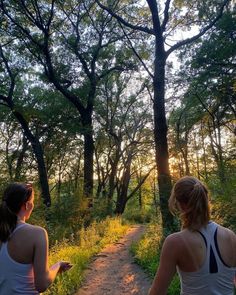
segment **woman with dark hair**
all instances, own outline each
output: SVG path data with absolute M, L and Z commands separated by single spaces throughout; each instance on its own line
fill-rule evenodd
M 210 221 L 210 213 L 208 195 L 208 191 L 205 185 L 196 178 L 187 176 L 177 181 L 173 188 L 169 201 L 169 208 L 172 213 L 179 213 L 180 219 L 182 223 L 182 231 L 169 235 L 165 240 L 162 248 L 159 267 L 151 288 L 148 295 L 166 295 L 169 286 L 174 275 L 177 271 L 179 275 L 181 283 L 181 295 L 234 295 L 234 283 L 236 271 L 236 235 L 230 230 L 221 226 L 214 222 Z
M 43 228 L 26 223 L 30 216 L 34 207 L 34 192 L 31 184 L 13 183 L 8 186 L 4 192 L 2 202 L 0 206 L 0 295 L 16 295 L 20 294 L 29 295 L 39 294 L 39 292 L 44 292 L 54 280 L 57 274 L 66 271 L 72 267 L 68 262 L 59 262 L 49 268 L 48 263 L 48 239 L 47 232 Z

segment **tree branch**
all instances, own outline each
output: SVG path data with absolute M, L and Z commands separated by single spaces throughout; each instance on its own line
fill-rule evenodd
M 0 8 L 1 8 L 3 12 L 17 28 L 19 28 L 24 35 L 29 39 L 31 40 L 33 44 L 34 44 L 41 49 L 42 49 L 42 45 L 37 41 L 33 38 L 28 29 L 25 28 L 16 21 L 10 14 L 7 10 L 3 2 L 3 0 L 1 0 L 0 4 Z M 32 21 L 31 18 L 30 21 Z
M 120 66 L 117 65 L 117 66 L 112 67 L 108 69 L 104 72 L 98 77 L 98 80 L 100 80 L 110 74 L 111 72 L 116 71 L 124 71 L 125 69 L 124 67 Z
M 0 46 L 0 56 L 2 57 L 3 63 L 4 63 L 8 74 L 10 78 L 10 87 L 8 92 L 7 103 L 10 104 L 11 104 L 13 94 L 15 86 L 15 76 L 12 72 L 12 71 L 9 66 L 8 61 L 5 56 L 2 49 L 1 44 Z
M 55 0 L 52 0 L 50 12 L 50 15 L 48 21 L 46 25 L 47 27 L 47 29 L 48 31 L 51 24 L 53 18 L 54 12 L 54 8 Z
M 211 117 L 214 123 L 215 116 L 207 107 L 204 103 L 200 96 L 199 97 L 198 93 L 194 93 L 197 98 L 203 107 Z
M 166 28 L 166 26 L 169 20 L 169 9 L 171 0 L 167 0 L 165 4 L 164 15 L 164 19 L 161 25 L 161 29 L 163 33 L 164 32 Z
M 159 15 L 157 4 L 156 0 L 146 0 L 148 4 L 152 17 L 153 28 L 155 37 L 158 38 L 162 39 L 163 37 L 161 27 Z
M 174 45 L 166 52 L 166 56 L 168 56 L 174 51 L 179 48 L 183 46 L 191 43 L 195 41 L 202 36 L 210 29 L 214 26 L 214 25 L 221 17 L 223 13 L 223 11 L 225 7 L 230 1 L 231 0 L 225 0 L 222 5 L 218 14 L 207 26 L 202 29 L 199 33 L 194 36 L 190 38 L 188 38 L 179 42 L 178 42 Z
M 109 8 L 105 6 L 98 0 L 96 0 L 97 3 L 102 9 L 106 11 L 111 15 L 118 21 L 127 27 L 131 29 L 141 31 L 149 34 L 154 35 L 154 33 L 153 29 L 149 29 L 151 28 L 135 25 L 134 25 L 125 20 L 117 14 L 114 12 Z
M 128 200 L 134 196 L 134 195 L 143 184 L 146 180 L 150 174 L 152 170 L 153 171 L 156 167 L 157 166 L 153 166 L 149 171 L 142 179 L 135 188 L 129 195 L 128 197 L 127 195 L 127 200 Z
M 150 72 L 148 68 L 138 53 L 133 46 L 131 41 L 129 37 L 125 31 L 120 21 L 119 24 L 125 36 L 129 43 L 132 50 L 136 56 L 143 66 L 144 68 L 152 79 L 154 78 L 154 75 Z

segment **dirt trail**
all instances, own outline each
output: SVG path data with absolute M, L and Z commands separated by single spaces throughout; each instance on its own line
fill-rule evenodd
M 75 295 L 129 295 L 133 294 L 138 295 L 147 295 L 149 289 L 151 284 L 151 281 L 143 271 L 134 261 L 129 249 L 133 241 L 137 241 L 142 235 L 144 233 L 145 227 L 141 225 L 137 225 L 130 228 L 125 236 L 116 243 L 105 248 L 102 252 L 97 255 L 85 273 L 85 279 L 82 286 Z

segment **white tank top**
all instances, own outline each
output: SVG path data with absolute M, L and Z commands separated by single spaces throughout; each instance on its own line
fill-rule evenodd
M 205 242 L 206 246 L 206 258 L 204 263 L 198 271 L 194 272 L 184 272 L 177 268 L 180 277 L 181 285 L 181 295 L 234 295 L 234 278 L 236 271 L 236 267 L 229 267 L 222 261 L 221 255 L 219 251 L 216 236 L 217 238 L 217 229 L 218 225 L 214 222 L 210 222 L 206 227 L 201 229 L 199 232 L 202 236 Z
M 33 264 L 25 264 L 19 263 L 13 260 L 10 256 L 8 252 L 7 246 L 8 242 L 2 244 L 0 251 L 0 295 L 34 295 L 39 293 L 35 288 L 34 279 Z M 15 229 L 12 234 L 13 235 L 16 231 L 28 224 L 19 224 Z

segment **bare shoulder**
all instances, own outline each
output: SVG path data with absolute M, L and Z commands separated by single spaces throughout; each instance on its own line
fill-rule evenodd
M 166 238 L 163 244 L 161 252 L 161 260 L 166 262 L 167 261 L 171 261 L 175 263 L 176 265 L 178 258 L 179 254 L 181 250 L 182 243 L 181 234 L 178 232 L 171 234 L 168 236 Z
M 166 237 L 165 241 L 164 242 L 165 245 L 170 247 L 174 246 L 176 248 L 177 246 L 181 246 L 182 242 L 182 232 L 176 232 L 174 233 L 173 233 Z
M 46 230 L 42 227 L 29 224 L 28 223 L 27 230 L 34 239 L 34 240 L 47 239 L 48 235 Z
M 236 237 L 235 233 L 231 230 L 222 226 L 219 225 L 218 228 L 217 235 L 217 239 L 220 252 L 222 257 L 224 261 L 227 265 L 235 267 L 236 265 L 236 251 L 235 253 L 236 245 Z
M 27 228 L 26 226 L 27 229 L 35 232 L 40 233 L 46 232 L 46 231 L 43 227 L 35 225 L 34 225 L 27 223 Z
M 231 229 L 224 227 L 220 225 L 218 225 L 218 234 L 222 236 L 225 239 L 230 240 L 234 242 L 236 245 L 236 235 Z

